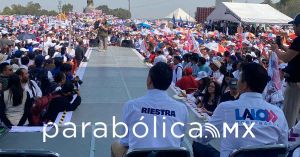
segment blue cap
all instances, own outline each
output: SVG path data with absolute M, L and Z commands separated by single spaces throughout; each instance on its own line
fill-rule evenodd
M 296 25 L 300 24 L 300 13 L 297 15 L 296 16 L 293 21 L 291 21 L 287 24 L 292 24 Z

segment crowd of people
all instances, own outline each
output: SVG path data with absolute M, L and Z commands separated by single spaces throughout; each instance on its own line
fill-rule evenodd
M 300 112 L 300 76 L 298 71 L 300 51 L 300 14 L 292 22 L 293 27 L 267 26 L 259 32 L 251 32 L 250 26 L 244 26 L 244 32 L 242 26 L 237 26 L 237 31 L 228 33 L 223 27 L 218 30 L 207 30 L 216 28 L 212 26 L 198 25 L 193 28 L 178 27 L 158 21 L 150 23 L 141 23 L 135 20 L 123 20 L 108 16 L 100 16 L 92 14 L 77 14 L 71 15 L 62 22 L 58 22 L 57 17 L 8 16 L 8 21 L 0 26 L 1 35 L 0 42 L 0 87 L 1 94 L 0 101 L 0 120 L 7 127 L 28 125 L 29 126 L 40 125 L 55 120 L 59 112 L 66 111 L 74 111 L 81 103 L 79 87 L 82 82 L 75 74 L 81 62 L 86 62 L 85 53 L 92 42 L 100 43 L 106 51 L 107 45 L 133 47 L 145 57 L 145 61 L 154 65 L 150 70 L 147 82 L 148 92 L 146 96 L 141 99 L 130 101 L 124 107 L 124 122 L 133 124 L 139 120 L 139 116 L 146 115 L 140 112 L 140 107 L 150 108 L 157 105 L 180 114 L 175 119 L 169 118 L 170 122 L 178 121 L 187 123 L 188 111 L 185 106 L 167 97 L 166 91 L 172 83 L 181 89 L 180 97 L 191 95 L 195 98 L 199 113 L 205 113 L 211 117 L 210 123 L 220 126 L 222 122 L 235 121 L 234 117 L 255 120 L 249 110 L 267 110 L 278 116 L 271 124 L 259 123 L 254 132 L 258 135 L 256 139 L 248 139 L 243 143 L 234 144 L 234 142 L 246 139 L 237 139 L 229 138 L 221 141 L 221 152 L 216 151 L 209 145 L 204 144 L 209 140 L 195 140 L 193 146 L 194 156 L 206 156 L 209 151 L 211 156 L 218 156 L 227 157 L 234 149 L 250 145 L 258 145 L 282 143 L 287 144 L 288 140 L 295 140 L 300 134 L 300 129 L 296 123 Z M 165 141 L 158 139 L 154 143 L 153 139 L 143 140 L 128 135 L 118 143 L 114 143 L 112 147 L 113 156 L 123 156 L 126 151 L 144 147 L 180 147 L 180 140 L 169 137 Z M 48 99 L 47 110 L 44 110 L 42 99 Z M 178 132 L 184 133 L 184 128 L 179 128 Z M 138 117 L 133 120 L 129 115 L 134 115 Z M 134 109 L 127 106 L 136 105 Z
M 92 23 L 87 20 L 94 19 L 96 15 L 75 14 L 77 15 L 70 15 L 68 19 L 60 20 L 56 17 L 49 17 L 43 16 L 39 17 L 29 16 L 8 16 L 4 17 L 4 22 L 0 27 L 0 85 L 1 96 L 0 101 L 0 115 L 1 123 L 9 128 L 16 126 L 40 126 L 55 121 L 59 112 L 70 111 L 74 111 L 81 103 L 79 88 L 82 82 L 76 73 L 81 63 L 87 61 L 85 54 L 89 45 L 88 37 Z
M 146 116 L 139 108 L 157 106 L 161 107 L 167 104 L 170 111 L 180 112 L 182 117 L 177 117 L 173 121 L 186 123 L 185 110 L 179 105 L 175 105 L 165 100 L 156 100 L 156 97 L 166 98 L 164 91 L 172 84 L 181 89 L 178 97 L 187 97 L 191 94 L 195 99 L 199 112 L 211 116 L 208 122 L 216 126 L 219 130 L 223 130 L 222 123 L 228 123 L 233 126 L 233 122 L 255 122 L 254 129 L 255 138 L 246 138 L 246 139 L 230 137 L 221 140 L 221 150 L 219 151 L 207 143 L 210 138 L 195 139 L 193 145 L 194 157 L 210 156 L 217 157 L 227 157 L 235 149 L 247 146 L 255 146 L 271 144 L 284 144 L 288 145 L 288 141 L 295 141 L 299 136 L 299 111 L 300 107 L 299 102 L 300 77 L 297 67 L 299 67 L 300 37 L 300 14 L 290 24 L 290 26 L 267 26 L 263 27 L 237 26 L 237 30 L 231 35 L 226 33 L 226 29 L 210 31 L 205 30 L 206 26 L 198 26 L 194 28 L 184 28 L 180 27 L 174 28 L 167 27 L 168 24 L 157 25 L 153 24 L 148 28 L 142 26 L 135 31 L 135 27 L 131 27 L 125 39 L 141 54 L 145 57 L 145 62 L 153 64 L 148 76 L 147 85 L 149 91 L 144 97 L 127 102 L 123 110 L 124 120 L 128 125 L 134 124 L 139 118 L 131 118 L 127 115 Z M 133 135 L 129 135 L 112 145 L 112 156 L 122 156 L 128 151 L 138 148 L 167 147 L 176 145 L 176 140 L 168 136 L 167 140 L 174 143 L 169 145 L 162 141 L 142 140 L 136 139 Z M 268 111 L 264 118 L 260 117 L 260 111 Z M 158 81 L 156 75 L 161 75 Z M 129 109 L 130 104 L 135 109 Z M 173 72 L 168 71 L 167 65 Z M 148 119 L 147 124 L 152 124 Z

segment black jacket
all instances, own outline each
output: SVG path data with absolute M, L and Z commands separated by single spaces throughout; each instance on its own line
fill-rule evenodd
M 27 98 L 25 104 L 24 111 L 23 115 L 18 124 L 18 126 L 23 126 L 25 124 L 26 120 L 29 120 L 30 116 L 31 109 L 33 104 L 33 99 L 29 97 L 31 96 L 29 94 L 27 91 Z M 6 110 L 6 104 L 4 102 L 3 93 L 1 93 L 0 100 L 0 118 L 3 123 L 9 128 L 11 128 L 13 126 L 7 117 Z M 30 124 L 30 121 L 29 122 Z
M 75 56 L 76 60 L 80 60 L 81 61 L 84 57 L 84 51 L 83 47 L 79 46 L 77 46 L 75 50 Z
M 46 113 L 43 118 L 46 121 L 50 121 L 54 122 L 59 112 L 69 111 L 73 111 L 77 109 L 77 108 L 81 103 L 81 97 L 79 96 L 77 96 L 73 102 L 74 103 L 70 103 L 73 97 L 74 96 L 68 97 L 64 96 L 60 91 L 55 93 L 52 95 L 59 94 L 60 96 L 61 97 L 53 98 L 48 107 L 48 109 Z

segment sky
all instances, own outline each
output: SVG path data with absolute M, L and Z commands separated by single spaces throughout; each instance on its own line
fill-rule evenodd
M 131 9 L 133 18 L 161 18 L 166 16 L 179 7 L 186 11 L 189 14 L 194 17 L 197 7 L 209 7 L 214 6 L 216 0 L 131 0 Z M 13 4 L 19 4 L 24 5 L 31 1 L 40 3 L 43 9 L 51 10 L 57 10 L 58 0 L 0 0 L 0 8 L 1 12 L 5 6 L 10 6 Z M 108 5 L 110 9 L 111 8 L 123 8 L 128 9 L 128 0 L 94 0 L 94 6 L 104 5 Z M 67 3 L 71 3 L 74 7 L 74 11 L 81 12 L 86 5 L 86 0 L 62 0 L 63 4 Z M 238 2 L 259 3 L 264 0 L 233 0 Z

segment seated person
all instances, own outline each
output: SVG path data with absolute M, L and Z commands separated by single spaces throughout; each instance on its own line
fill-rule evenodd
M 0 82 L 2 85 L 2 89 L 3 91 L 8 89 L 8 83 L 9 77 L 13 74 L 13 70 L 12 66 L 8 63 L 4 62 L 5 63 L 1 63 L 0 66 Z
M 241 95 L 239 99 L 235 101 L 230 101 L 224 102 L 218 105 L 208 123 L 215 126 L 219 130 L 221 135 L 223 135 L 223 124 L 226 123 L 231 129 L 236 123 L 238 126 L 238 137 L 235 136 L 235 131 L 230 133 L 227 128 L 226 137 L 221 138 L 220 152 L 218 151 L 210 145 L 208 143 L 212 138 L 208 131 L 203 131 L 202 136 L 207 138 L 195 138 L 193 145 L 193 152 L 195 157 L 204 157 L 208 156 L 213 157 L 227 157 L 231 154 L 233 150 L 248 146 L 255 146 L 275 144 L 288 144 L 288 125 L 283 112 L 280 108 L 268 103 L 263 99 L 262 92 L 270 79 L 266 70 L 260 65 L 256 63 L 251 63 L 244 66 L 241 73 L 240 78 L 238 81 L 238 88 L 241 93 Z M 254 137 L 250 133 L 246 134 L 246 132 L 250 126 Z M 268 118 L 272 112 L 273 118 L 268 120 Z M 247 130 L 243 124 L 248 126 Z M 275 116 L 279 118 L 274 118 Z
M 66 81 L 66 77 L 64 73 L 63 72 L 59 72 L 54 78 L 54 82 L 51 82 L 49 87 L 48 94 L 57 92 L 61 90 L 63 85 L 64 85 Z
M 234 78 L 232 78 L 229 82 L 229 91 L 225 93 L 221 96 L 221 98 L 220 102 L 230 101 L 237 100 L 239 96 L 238 88 L 237 84 L 238 80 Z
M 29 118 L 30 114 L 30 111 L 33 104 L 33 99 L 31 99 L 29 93 L 22 87 L 20 78 L 18 75 L 14 74 L 9 78 L 8 85 L 8 89 L 4 91 L 1 95 L 0 100 L 0 118 L 4 125 L 10 128 L 13 126 L 21 126 L 25 125 L 25 124 Z
M 45 122 L 50 122 L 48 121 L 54 122 L 59 112 L 69 111 L 73 111 L 77 109 L 81 102 L 81 98 L 79 92 L 79 91 L 74 90 L 74 85 L 70 82 L 66 82 L 63 86 L 61 90 L 52 94 L 54 95 L 58 95 L 58 97 L 53 98 L 49 105 L 48 109 L 45 114 L 43 118 Z M 74 101 L 73 98 L 73 97 L 76 93 L 77 95 L 75 99 Z
M 139 148 L 153 148 L 180 147 L 182 139 L 173 137 L 170 130 L 171 125 L 177 122 L 181 122 L 187 125 L 188 116 L 188 112 L 187 108 L 184 104 L 180 103 L 169 97 L 166 91 L 171 84 L 172 80 L 172 70 L 167 64 L 162 62 L 159 62 L 151 68 L 147 80 L 147 86 L 148 90 L 146 95 L 140 98 L 128 101 L 123 108 L 123 122 L 128 126 L 129 130 L 127 135 L 119 141 L 112 144 L 112 157 L 122 157 L 126 154 L 127 150 L 131 150 Z M 144 118 L 143 122 L 147 124 L 149 128 L 148 134 L 143 138 L 139 138 L 134 135 L 132 129 L 135 124 L 139 122 L 141 117 L 145 117 Z M 157 132 L 155 136 L 153 125 L 154 127 L 154 117 L 157 117 L 157 124 L 166 123 L 166 128 L 165 137 L 163 135 L 162 130 Z M 176 126 L 174 132 L 178 135 L 185 134 L 185 126 Z M 144 133 L 144 129 L 136 129 L 138 136 Z M 157 130 L 163 129 L 159 124 Z
M 203 71 L 199 72 L 196 79 L 194 80 L 198 81 L 198 86 L 199 84 L 197 92 L 204 93 L 207 88 L 208 87 L 210 82 L 210 78 L 209 78 L 207 73 Z
M 175 85 L 181 89 L 181 90 L 185 90 L 186 92 L 186 94 L 190 94 L 197 90 L 198 88 L 198 83 L 192 75 L 192 68 L 188 68 L 184 69 L 185 76 L 184 76 L 179 80 L 177 81 Z
M 221 88 L 219 84 L 215 81 L 211 81 L 206 91 L 203 96 L 202 100 L 199 107 L 201 107 L 202 112 L 206 113 L 211 116 L 216 108 L 220 101 L 221 92 Z

